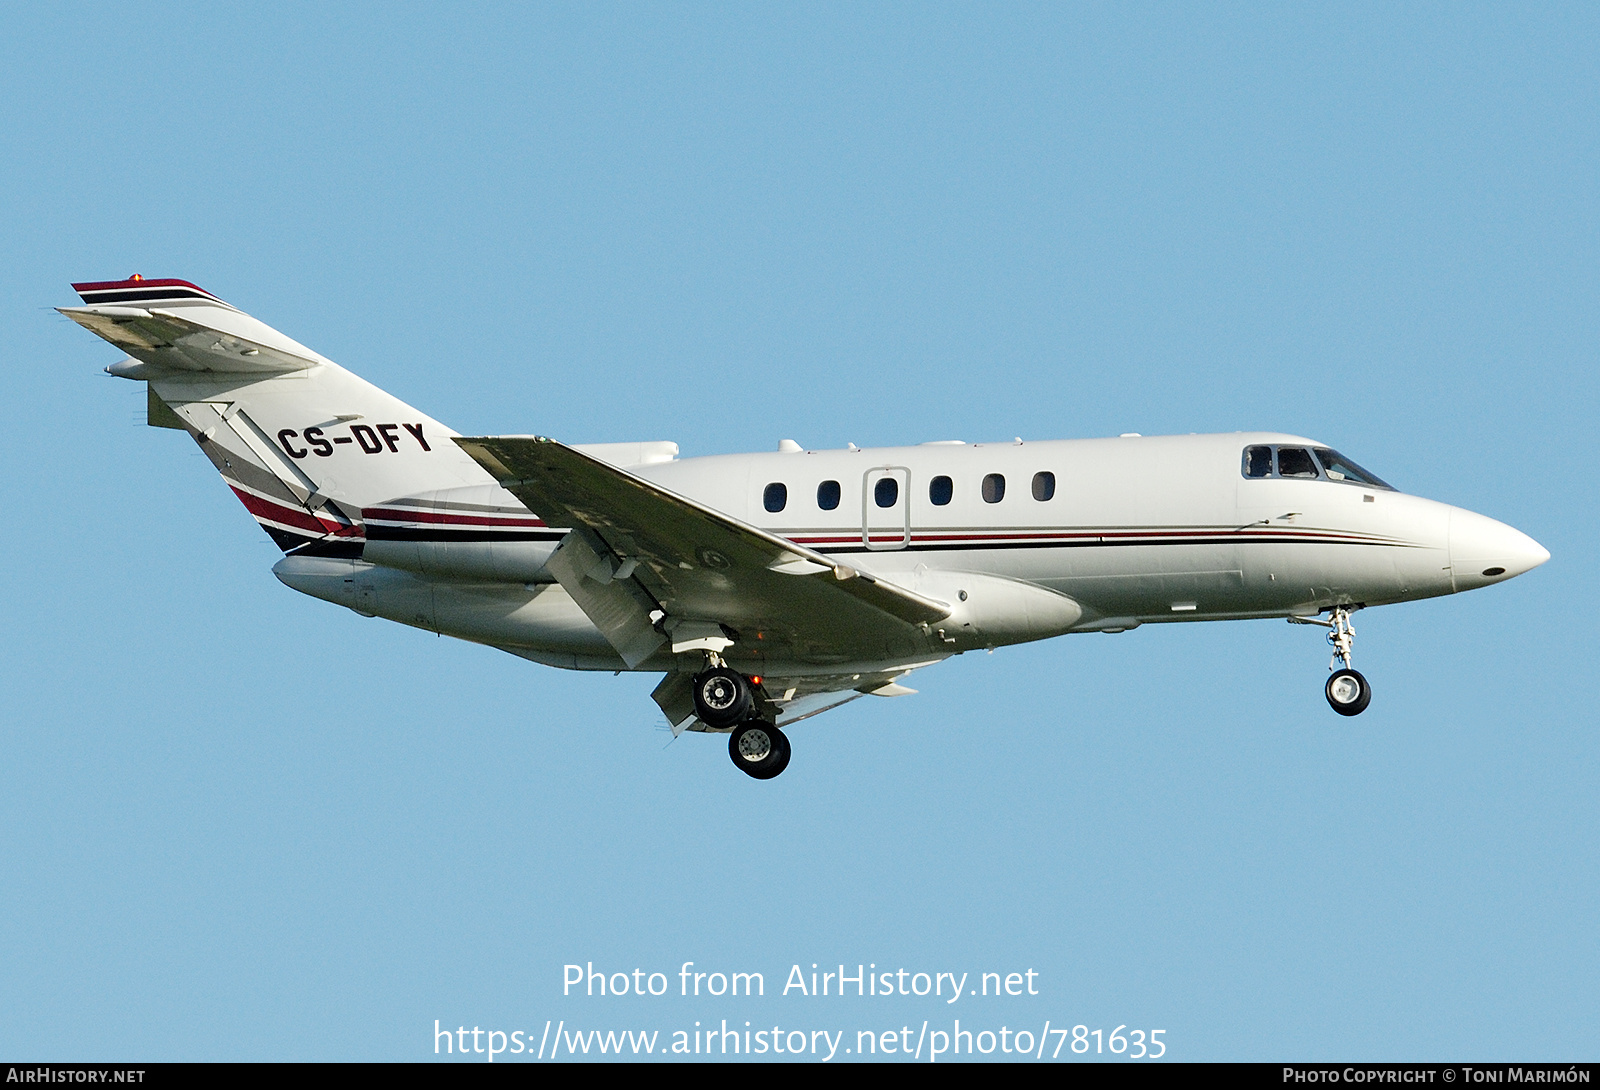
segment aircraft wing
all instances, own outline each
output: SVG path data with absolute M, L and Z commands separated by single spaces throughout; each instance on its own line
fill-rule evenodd
M 825 664 L 914 662 L 927 659 L 926 626 L 950 614 L 947 605 L 875 578 L 807 548 L 743 522 L 553 440 L 537 437 L 465 437 L 454 440 L 547 524 L 573 527 L 548 566 L 631 667 L 637 665 L 670 641 L 673 651 L 718 650 L 737 644 L 737 657 L 754 657 L 758 673 L 762 662 Z

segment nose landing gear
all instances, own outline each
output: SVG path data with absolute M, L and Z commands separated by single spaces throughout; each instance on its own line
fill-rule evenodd
M 1371 687 L 1363 675 L 1351 667 L 1355 632 L 1350 622 L 1350 616 L 1359 606 L 1337 606 L 1331 612 L 1331 619 L 1300 617 L 1289 617 L 1290 623 L 1313 624 L 1328 628 L 1327 640 L 1334 649 L 1329 668 L 1332 673 L 1325 686 L 1325 695 L 1332 709 L 1341 715 L 1354 716 L 1365 710 L 1371 702 Z

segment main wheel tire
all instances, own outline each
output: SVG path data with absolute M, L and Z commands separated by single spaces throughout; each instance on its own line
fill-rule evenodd
M 1371 699 L 1371 687 L 1362 674 L 1352 669 L 1341 669 L 1330 676 L 1325 687 L 1325 694 L 1331 707 L 1341 715 L 1350 716 L 1358 715 L 1368 707 Z
M 737 671 L 724 667 L 716 667 L 697 674 L 692 681 L 693 699 L 697 715 L 708 725 L 717 729 L 732 727 L 746 717 L 752 705 L 752 697 L 749 684 Z
M 742 771 L 753 778 L 765 780 L 775 777 L 787 767 L 791 754 L 790 744 L 786 736 L 773 725 L 757 719 L 746 723 L 735 729 L 730 735 L 729 750 L 732 761 Z
M 785 734 L 773 727 L 778 750 L 777 760 L 772 766 L 755 777 L 762 780 L 774 778 L 783 772 L 789 766 L 791 755 L 791 745 Z

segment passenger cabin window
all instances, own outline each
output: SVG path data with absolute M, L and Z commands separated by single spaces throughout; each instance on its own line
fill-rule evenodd
M 1041 502 L 1048 501 L 1054 497 L 1056 484 L 1054 473 L 1046 471 L 1042 471 L 1035 474 L 1032 480 L 1032 494 L 1034 499 Z
M 1245 476 L 1249 478 L 1263 478 L 1270 477 L 1272 473 L 1272 452 L 1270 446 L 1251 446 L 1245 449 Z
M 1292 478 L 1315 478 L 1319 476 L 1317 467 L 1310 453 L 1306 448 L 1290 447 L 1279 447 L 1278 452 L 1278 472 L 1281 477 Z
M 948 505 L 951 501 L 953 496 L 953 483 L 950 477 L 941 475 L 931 479 L 929 483 L 929 499 L 932 504 L 938 506 Z
M 765 487 L 763 501 L 765 510 L 771 513 L 777 513 L 784 510 L 787 500 L 787 492 L 786 485 L 782 483 L 771 483 Z
M 988 474 L 982 480 L 981 492 L 983 500 L 988 503 L 998 503 L 1003 499 L 1005 492 L 1005 477 L 1000 474 Z
M 836 509 L 839 505 L 841 497 L 841 488 L 839 482 L 834 480 L 828 480 L 820 483 L 817 490 L 817 504 L 820 509 L 830 511 Z
M 877 506 L 881 508 L 893 507 L 898 499 L 899 486 L 897 479 L 890 477 L 884 477 L 877 481 L 874 490 L 874 498 Z

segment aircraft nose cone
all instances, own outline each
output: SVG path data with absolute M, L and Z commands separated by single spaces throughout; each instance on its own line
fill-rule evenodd
M 1454 509 L 1450 518 L 1449 545 L 1452 570 L 1457 590 L 1464 590 L 1506 580 L 1538 566 L 1550 558 L 1549 552 L 1527 535 L 1506 524 L 1466 510 Z

